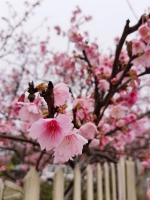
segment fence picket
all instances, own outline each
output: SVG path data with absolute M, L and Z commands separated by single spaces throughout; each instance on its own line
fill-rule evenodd
M 118 184 L 118 200 L 122 200 L 122 186 L 121 175 L 121 171 L 120 162 L 118 162 L 117 165 L 117 170 Z
M 132 161 L 126 161 L 127 169 L 127 200 L 133 199 L 131 200 L 136 200 L 136 196 L 135 181 L 135 169 L 134 162 Z
M 121 175 L 122 189 L 122 200 L 126 200 L 126 179 L 125 166 L 125 162 L 124 158 L 120 158 L 120 162 L 119 160 L 121 169 Z
M 127 200 L 130 200 L 132 196 L 131 192 L 132 194 L 132 182 L 130 180 L 132 171 L 131 173 L 131 170 L 130 161 L 126 161 L 127 173 Z
M 103 200 L 103 187 L 102 182 L 103 184 L 102 175 L 102 168 L 100 164 L 98 162 L 97 167 L 97 200 Z
M 139 199 L 144 199 L 144 192 L 142 186 L 143 171 L 144 171 L 141 164 L 140 160 L 136 160 L 136 163 L 135 161 L 137 172 L 136 185 L 137 197 L 138 195 Z
M 78 165 L 76 165 L 74 171 L 74 185 L 73 196 L 73 200 L 81 200 L 81 173 Z
M 132 185 L 132 198 L 133 200 L 137 200 L 136 196 L 136 192 L 135 181 L 135 163 L 133 161 L 129 161 L 131 162 L 131 167 L 132 175 L 131 179 L 133 184 Z
M 111 181 L 112 185 L 112 199 L 115 200 L 116 200 L 116 178 L 115 167 L 114 163 L 112 163 L 110 164 L 111 168 L 111 177 L 112 183 Z
M 86 170 L 87 174 L 87 183 L 86 194 L 87 200 L 93 200 L 93 174 L 92 170 L 91 165 L 88 165 Z
M 31 168 L 27 174 L 24 179 L 24 200 L 39 200 L 40 192 L 40 180 L 39 176 L 37 172 L 34 168 Z
M 107 162 L 105 162 L 104 165 L 104 170 L 105 184 L 105 198 L 106 200 L 110 200 L 110 185 L 109 172 L 109 167 Z
M 64 178 L 62 169 L 59 167 L 55 172 L 54 176 L 53 191 L 53 200 L 64 200 Z
M 4 185 L 3 181 L 0 177 L 0 200 L 2 200 L 3 193 Z

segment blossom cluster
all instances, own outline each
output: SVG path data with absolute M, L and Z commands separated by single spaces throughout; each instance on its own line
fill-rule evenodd
M 138 30 L 140 37 L 139 39 L 134 39 L 130 42 L 126 42 L 127 51 L 121 50 L 118 60 L 117 68 L 114 71 L 114 62 L 115 56 L 111 55 L 110 57 L 101 55 L 98 50 L 98 46 L 94 43 L 89 44 L 84 41 L 84 36 L 79 33 L 79 25 L 74 26 L 67 32 L 67 36 L 70 42 L 75 43 L 75 50 L 72 57 L 65 54 L 61 54 L 53 55 L 53 60 L 50 65 L 60 66 L 56 70 L 57 75 L 64 77 L 64 83 L 57 83 L 52 90 L 54 102 L 47 98 L 53 98 L 45 96 L 48 94 L 46 85 L 42 84 L 36 87 L 36 91 L 45 99 L 47 106 L 47 111 L 42 111 L 40 107 L 41 97 L 37 96 L 32 103 L 26 100 L 17 104 L 23 105 L 19 112 L 20 118 L 24 121 L 28 123 L 28 128 L 29 136 L 33 139 L 37 139 L 40 145 L 42 150 L 53 151 L 54 159 L 54 163 L 63 163 L 73 159 L 74 156 L 81 155 L 85 144 L 90 148 L 96 148 L 103 151 L 108 145 L 112 145 L 120 156 L 125 150 L 126 144 L 134 142 L 139 137 L 143 136 L 143 132 L 147 132 L 149 122 L 148 117 L 140 118 L 138 114 L 142 114 L 143 108 L 139 106 L 139 97 L 140 93 L 138 88 L 143 80 L 140 75 L 147 74 L 150 64 L 149 59 L 150 25 L 150 19 L 147 22 L 141 25 Z M 74 90 L 72 94 L 69 88 L 69 77 L 71 81 L 78 77 L 76 84 L 76 88 L 83 86 L 82 80 L 86 83 L 82 89 L 88 91 L 86 95 L 79 92 L 74 98 Z M 53 118 L 50 115 L 53 108 Z M 78 72 L 76 76 L 74 71 Z M 108 99 L 111 93 L 111 99 Z M 65 75 L 63 70 L 66 70 Z
M 37 139 L 39 143 L 42 150 L 45 149 L 48 151 L 53 150 L 54 152 L 54 163 L 60 163 L 67 162 L 69 159 L 72 160 L 72 157 L 77 156 L 77 155 L 82 153 L 82 151 L 83 145 L 87 143 L 87 140 L 84 138 L 79 134 L 78 135 L 78 130 L 73 127 L 72 119 L 71 117 L 66 115 L 66 113 L 62 114 L 57 112 L 57 116 L 54 116 L 54 118 L 45 118 L 42 114 L 40 109 L 38 105 L 40 101 L 40 97 L 39 97 L 31 103 L 29 102 L 19 102 L 17 103 L 23 105 L 19 112 L 20 119 L 27 122 L 30 128 L 28 129 L 29 133 L 29 136 L 34 139 Z M 59 83 L 54 86 L 53 92 L 54 94 L 54 107 L 60 107 L 64 105 L 67 100 L 69 100 L 70 96 L 69 89 L 67 85 L 63 83 Z
M 66 38 L 69 44 L 66 52 L 56 52 L 50 49 L 49 34 L 51 29 L 47 29 L 45 40 L 37 39 L 27 33 L 20 31 L 16 32 L 26 21 L 30 12 L 26 12 L 24 17 L 15 19 L 14 23 L 8 23 L 8 30 L 2 30 L 0 35 L 2 50 L 1 48 L 0 58 L 9 65 L 9 70 L 2 69 L 0 79 L 2 85 L 0 93 L 0 131 L 1 135 L 0 142 L 0 147 L 3 151 L 7 150 L 11 151 L 11 156 L 7 159 L 1 159 L 0 166 L 2 170 L 7 170 L 9 165 L 13 160 L 16 165 L 16 156 L 21 165 L 28 164 L 36 166 L 36 170 L 40 170 L 48 163 L 64 163 L 70 160 L 73 160 L 67 163 L 75 167 L 75 162 L 84 162 L 88 163 L 95 162 L 116 161 L 122 156 L 126 157 L 131 156 L 138 158 L 143 161 L 143 167 L 150 167 L 150 155 L 145 151 L 149 151 L 150 131 L 149 120 L 150 108 L 149 104 L 150 100 L 148 92 L 150 88 L 149 78 L 150 70 L 150 15 L 143 15 L 135 26 L 129 26 L 129 21 L 127 20 L 122 36 L 115 39 L 116 47 L 116 52 L 112 52 L 105 54 L 101 49 L 96 40 L 91 40 L 88 32 L 80 28 L 82 24 L 91 20 L 91 16 L 83 16 L 81 9 L 77 6 L 73 13 L 70 21 L 72 26 L 69 29 L 64 31 L 60 26 L 55 26 L 54 28 L 58 35 Z M 129 41 L 127 36 L 134 32 L 138 32 L 138 36 Z M 27 90 L 27 85 L 32 79 L 35 84 L 30 84 Z M 18 21 L 18 26 L 12 26 Z M 14 60 L 9 59 L 14 56 Z

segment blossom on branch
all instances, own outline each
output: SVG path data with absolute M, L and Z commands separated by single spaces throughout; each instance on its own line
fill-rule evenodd
M 17 103 L 22 105 L 24 106 L 20 109 L 19 114 L 20 119 L 24 121 L 28 122 L 32 124 L 33 123 L 43 117 L 42 116 L 42 115 L 37 103 L 35 102 L 31 103 L 19 102 Z
M 115 106 L 113 107 L 110 115 L 112 115 L 110 116 L 116 119 L 119 119 L 125 117 L 126 111 L 129 109 L 127 107 L 120 105 Z
M 63 139 L 61 143 L 58 147 L 54 149 L 54 163 L 63 163 L 68 161 L 69 159 L 72 160 L 74 156 L 76 156 L 82 154 L 83 145 L 85 145 L 88 141 L 83 137 L 77 133 L 77 129 L 73 129 L 75 130 L 70 131 Z
M 97 128 L 96 128 L 95 124 L 91 123 L 92 122 L 88 122 L 86 123 L 80 127 L 79 132 L 80 135 L 87 139 L 93 139 L 96 132 L 97 132 Z
M 59 83 L 55 85 L 54 88 L 53 93 L 54 91 L 54 103 L 55 107 L 58 106 L 64 105 L 66 101 L 70 99 L 71 95 L 69 92 L 69 88 L 66 84 L 62 83 Z
M 56 118 L 42 119 L 39 120 L 32 124 L 31 128 L 29 130 L 29 136 L 34 139 L 37 139 L 40 145 L 42 150 L 46 148 L 46 150 L 50 150 L 57 147 L 62 141 L 66 134 L 72 129 L 73 125 L 71 122 L 71 118 L 65 115 L 61 114 L 59 114 Z

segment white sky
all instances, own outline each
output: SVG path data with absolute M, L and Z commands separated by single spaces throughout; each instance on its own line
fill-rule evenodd
M 29 21 L 26 26 L 26 30 L 30 32 L 35 28 L 42 22 L 45 17 L 48 17 L 48 23 L 52 31 L 50 32 L 51 42 L 51 47 L 53 47 L 57 50 L 63 50 L 67 49 L 67 41 L 60 38 L 55 37 L 53 27 L 56 25 L 60 25 L 61 28 L 66 31 L 70 25 L 70 21 L 71 13 L 74 9 L 77 4 L 81 9 L 85 15 L 91 15 L 94 19 L 86 24 L 88 25 L 83 25 L 83 30 L 89 31 L 91 40 L 98 38 L 98 43 L 101 50 L 102 48 L 106 49 L 110 47 L 113 48 L 114 43 L 113 40 L 116 36 L 120 36 L 122 32 L 126 20 L 130 18 L 131 25 L 135 24 L 137 20 L 135 18 L 126 0 L 44 0 L 40 7 L 36 8 L 35 14 Z M 150 7 L 150 0 L 129 0 L 132 7 L 138 18 L 145 12 L 148 11 L 148 7 Z M 9 0 L 16 10 L 19 14 L 21 16 L 24 11 L 24 0 Z M 0 0 L 0 16 L 8 16 L 8 10 L 6 4 L 6 0 Z M 41 35 L 44 37 L 46 29 L 44 27 L 35 32 L 36 35 Z M 29 2 L 35 2 L 35 0 L 29 0 Z

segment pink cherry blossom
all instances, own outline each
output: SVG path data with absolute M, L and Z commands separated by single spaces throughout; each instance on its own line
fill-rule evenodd
M 74 43 L 80 42 L 84 39 L 83 38 L 78 32 L 78 27 L 77 26 L 73 26 L 68 32 L 69 41 L 72 42 L 76 42 Z
M 125 139 L 127 143 L 132 142 L 135 138 L 135 131 L 131 130 L 133 131 L 129 131 L 129 132 L 125 134 Z
M 73 107 L 75 107 L 79 105 L 79 107 L 83 107 L 87 108 L 89 112 L 93 112 L 94 100 L 93 98 L 83 97 L 82 98 L 78 98 L 73 101 Z
M 137 116 L 136 118 L 136 115 L 131 113 L 131 114 L 126 115 L 124 119 L 127 121 L 128 124 L 130 122 L 136 120 Z
M 93 108 L 94 103 L 94 99 L 93 98 L 81 97 L 83 98 L 78 98 L 73 101 L 73 107 L 76 107 L 77 109 L 76 118 L 77 116 L 77 118 L 82 120 L 83 119 L 87 119 L 85 120 L 89 121 L 89 115 L 92 111 L 93 113 L 94 106 Z
M 150 28 L 150 20 L 148 20 L 147 23 L 148 28 Z
M 63 140 L 60 145 L 56 148 L 54 150 L 54 163 L 63 163 L 68 161 L 69 159 L 72 160 L 72 157 L 82 154 L 83 145 L 87 143 L 88 142 L 85 138 L 78 134 L 77 133 L 77 129 L 75 129 L 71 131 L 63 138 Z
M 131 106 L 135 104 L 135 103 L 138 99 L 138 92 L 137 91 L 133 91 L 129 93 L 129 95 L 128 93 L 126 97 L 127 99 L 126 98 L 128 106 Z
M 127 63 L 129 61 L 129 57 L 126 51 L 122 50 L 120 54 L 119 59 L 121 61 L 123 61 Z
M 76 48 L 80 51 L 82 51 L 86 49 L 87 48 L 87 44 L 83 41 L 79 41 L 81 42 L 77 42 L 75 45 Z
M 94 60 L 93 61 L 98 58 L 100 54 L 99 55 L 98 48 L 97 44 L 93 43 L 87 48 L 86 47 L 86 52 L 88 56 L 88 57 L 90 60 L 90 61 Z
M 146 160 L 141 162 L 143 168 L 145 169 L 146 168 L 150 168 L 150 159 L 146 159 Z
M 124 149 L 124 145 L 118 140 L 116 140 L 114 144 L 115 149 L 118 151 L 123 151 Z
M 89 139 L 93 139 L 96 132 L 97 132 L 97 128 L 96 128 L 95 124 L 91 123 L 92 122 L 88 122 L 86 123 L 80 127 L 79 132 L 79 134 L 83 136 L 84 138 Z
M 139 28 L 138 30 L 140 34 L 142 37 L 146 37 L 148 35 L 149 31 L 149 29 L 146 24 L 142 24 Z
M 104 69 L 103 73 L 106 77 L 110 77 L 112 72 L 112 70 L 108 67 L 106 66 Z
M 117 121 L 116 124 L 117 127 L 121 127 L 125 125 L 126 123 L 127 122 L 123 119 L 121 119 Z
M 150 40 L 150 29 L 146 24 L 142 24 L 139 28 L 139 32 L 141 36 L 144 40 L 144 41 L 149 42 Z
M 148 68 L 150 68 L 150 46 L 146 46 L 148 47 L 145 47 L 144 52 L 145 53 L 141 56 L 137 58 L 136 58 L 132 61 L 135 66 L 142 65 L 144 65 Z
M 145 65 L 149 68 L 150 68 L 150 46 L 148 46 L 145 48 L 145 52 L 142 57 L 143 57 L 143 61 Z
M 100 150 L 103 150 L 104 148 L 108 143 L 109 142 L 108 137 L 106 137 L 103 135 L 101 135 L 99 146 Z
M 123 118 L 125 115 L 128 108 L 124 106 L 120 105 L 116 105 L 118 106 L 114 106 L 112 109 L 111 113 L 111 117 L 115 118 L 116 119 Z
M 20 119 L 24 121 L 28 122 L 32 124 L 33 123 L 43 117 L 42 116 L 42 115 L 40 110 L 37 104 L 38 103 L 32 102 L 34 103 L 29 103 L 19 102 L 17 103 L 22 105 L 24 106 L 20 109 L 19 114 Z
M 99 89 L 105 92 L 107 92 L 109 88 L 109 84 L 108 81 L 104 80 L 99 80 L 99 84 L 98 85 Z
M 145 45 L 144 43 L 138 40 L 134 39 L 132 41 L 132 55 L 135 55 L 144 51 Z
M 45 150 L 50 150 L 58 146 L 61 142 L 67 133 L 72 129 L 73 125 L 71 122 L 71 118 L 65 115 L 61 114 L 59 114 L 56 118 L 42 119 L 39 120 L 32 124 L 31 128 L 29 130 L 29 136 L 34 139 L 38 139 L 38 141 L 40 145 L 42 150 L 45 148 L 47 149 Z
M 55 85 L 54 88 L 53 93 L 54 91 L 54 104 L 55 106 L 59 106 L 64 105 L 67 100 L 71 97 L 71 94 L 69 92 L 69 87 L 64 83 L 59 83 Z
M 92 140 L 89 145 L 90 148 L 95 147 L 99 145 L 100 141 L 101 140 L 95 138 L 93 139 Z

